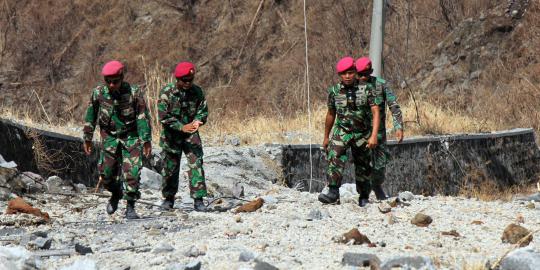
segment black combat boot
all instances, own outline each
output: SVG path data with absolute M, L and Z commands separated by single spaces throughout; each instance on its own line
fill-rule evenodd
M 118 206 L 118 204 L 122 196 L 122 192 L 120 191 L 114 191 L 106 207 L 106 210 L 109 215 L 111 215 L 117 210 Z
M 174 208 L 174 196 L 170 197 L 166 197 L 161 206 L 163 210 L 167 210 L 168 211 Z
M 136 212 L 135 209 L 135 201 L 127 201 L 127 205 L 126 209 L 125 216 L 127 219 L 138 219 L 140 218 Z
M 365 207 L 368 203 L 369 205 L 369 200 L 368 198 L 364 198 L 360 197 L 359 200 L 359 206 L 361 207 Z
M 384 200 L 388 199 L 388 197 L 385 193 L 381 185 L 375 185 L 374 187 L 373 185 L 373 190 L 376 196 L 377 200 Z
M 330 204 L 334 203 L 339 202 L 340 196 L 339 191 L 339 187 L 335 186 L 329 186 L 328 192 L 326 194 L 322 193 L 319 194 L 318 199 L 321 203 L 326 204 Z
M 207 211 L 207 207 L 205 206 L 202 198 L 195 198 L 194 201 L 194 210 L 200 212 L 205 212 Z

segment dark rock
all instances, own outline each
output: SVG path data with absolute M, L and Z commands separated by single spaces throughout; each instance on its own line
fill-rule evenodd
M 442 235 L 452 236 L 456 237 L 460 237 L 460 235 L 457 231 L 453 229 L 454 230 L 446 231 L 441 232 Z
M 374 254 L 356 253 L 351 253 L 347 252 L 343 254 L 342 263 L 344 265 L 348 265 L 362 267 L 371 267 L 371 269 L 379 269 L 381 262 L 379 258 L 375 255 Z
M 52 239 L 50 238 L 37 237 L 37 238 L 30 242 L 29 244 L 39 249 L 50 249 L 50 248 L 52 244 Z
M 521 239 L 525 238 L 521 244 L 520 243 L 520 247 L 523 247 L 528 245 L 533 239 L 532 233 L 530 236 L 530 231 L 527 229 L 519 225 L 513 224 L 509 224 L 505 229 L 501 238 L 502 242 L 504 243 L 517 244 Z
M 431 217 L 427 215 L 421 213 L 417 213 L 413 219 L 412 218 L 411 223 L 417 226 L 421 227 L 425 227 L 429 226 L 432 222 L 433 221 Z
M 83 255 L 84 255 L 88 254 L 93 253 L 93 250 L 89 247 L 76 243 L 75 246 L 75 250 L 78 254 Z
M 499 270 L 533 270 L 540 269 L 540 254 L 531 248 L 519 248 L 509 253 L 501 262 Z
M 401 269 L 419 269 L 432 270 L 436 270 L 430 258 L 429 257 L 419 256 L 407 257 L 409 256 L 399 256 L 388 259 L 381 265 L 381 270 L 390 270 L 396 267 L 401 267 Z
M 280 269 L 266 262 L 259 260 L 255 260 L 256 264 L 255 265 L 254 270 L 278 270 Z
M 244 262 L 248 262 L 254 259 L 255 259 L 255 255 L 252 252 L 248 251 L 244 251 L 240 253 L 239 258 L 238 260 Z

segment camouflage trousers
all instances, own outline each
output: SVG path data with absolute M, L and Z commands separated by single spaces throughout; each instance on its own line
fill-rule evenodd
M 372 169 L 370 164 L 372 159 L 371 151 L 366 147 L 367 141 L 365 134 L 355 133 L 347 133 L 343 131 L 336 130 L 331 137 L 328 148 L 327 158 L 328 162 L 327 179 L 329 186 L 341 186 L 343 175 L 343 171 L 347 162 L 348 162 L 347 149 L 351 148 L 352 155 L 355 168 L 355 172 L 356 188 L 361 197 L 368 197 L 371 190 L 371 179 Z
M 385 168 L 390 159 L 390 156 L 385 142 L 383 141 L 374 149 L 372 151 L 372 165 L 373 169 L 372 174 L 372 186 L 383 185 L 385 178 Z
M 207 195 L 203 165 L 203 150 L 201 141 L 197 132 L 191 136 L 177 145 L 179 151 L 175 153 L 163 150 L 163 166 L 162 173 L 163 179 L 162 194 L 164 198 L 173 197 L 178 192 L 180 163 L 182 151 L 186 155 L 188 168 L 187 174 L 189 179 L 190 194 L 192 198 L 201 198 Z
M 111 147 L 107 145 L 107 142 L 104 142 L 104 150 L 101 151 L 98 163 L 98 170 L 100 175 L 103 179 L 103 183 L 105 188 L 114 194 L 119 194 L 124 190 L 123 199 L 130 201 L 134 201 L 140 198 L 139 185 L 140 175 L 140 171 L 142 167 L 142 147 L 139 141 L 133 141 L 131 145 L 127 146 L 122 143 L 118 143 Z M 122 180 L 119 177 L 120 171 Z

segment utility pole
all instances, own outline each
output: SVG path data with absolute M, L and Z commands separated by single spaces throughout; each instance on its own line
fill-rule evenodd
M 371 32 L 369 52 L 370 58 L 372 62 L 373 71 L 372 76 L 380 77 L 382 73 L 382 57 L 384 36 L 385 16 L 385 12 L 386 0 L 373 0 L 373 7 L 371 28 Z

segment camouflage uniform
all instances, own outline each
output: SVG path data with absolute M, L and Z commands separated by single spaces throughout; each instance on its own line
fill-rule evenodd
M 97 123 L 100 127 L 100 133 L 103 149 L 100 153 L 98 164 L 99 173 L 103 180 L 105 188 L 114 193 L 121 192 L 121 184 L 118 178 L 118 171 L 121 165 L 123 178 L 124 200 L 134 201 L 140 197 L 139 187 L 140 171 L 142 167 L 142 144 L 151 141 L 151 130 L 149 122 L 149 116 L 146 103 L 139 87 L 123 82 L 118 91 L 114 92 L 109 90 L 107 86 L 102 85 L 93 89 L 91 99 L 85 116 L 84 141 L 91 141 Z
M 163 150 L 163 157 L 164 165 L 162 170 L 163 184 L 162 195 L 166 198 L 174 197 L 178 190 L 180 160 L 182 152 L 186 154 L 189 169 L 188 174 L 190 181 L 190 193 L 193 198 L 201 198 L 207 195 L 203 165 L 203 152 L 202 143 L 198 131 L 191 134 L 182 132 L 182 126 L 196 120 L 206 123 L 208 115 L 207 103 L 204 96 L 203 90 L 198 86 L 193 84 L 191 88 L 187 90 L 179 90 L 173 82 L 165 86 L 161 91 L 158 106 L 159 119 L 163 127 L 160 139 L 160 145 Z
M 380 185 L 384 182 L 385 176 L 385 167 L 390 159 L 390 156 L 386 146 L 386 129 L 385 125 L 386 115 L 386 107 L 387 105 L 392 114 L 393 122 L 393 130 L 403 129 L 403 119 L 399 104 L 397 102 L 397 98 L 393 91 L 387 87 L 385 80 L 375 77 L 370 77 L 370 82 L 375 83 L 376 86 L 383 95 L 383 101 L 380 107 L 381 122 L 378 134 L 379 145 L 373 150 L 373 177 L 372 182 L 373 186 Z
M 371 183 L 370 179 L 371 169 L 370 165 L 371 157 L 371 151 L 366 147 L 371 131 L 371 106 L 382 104 L 382 97 L 381 93 L 377 92 L 374 84 L 370 82 L 358 82 L 358 84 L 348 87 L 340 83 L 329 88 L 328 101 L 328 109 L 336 112 L 336 118 L 333 127 L 328 149 L 328 153 L 327 157 L 328 161 L 327 179 L 330 187 L 340 187 L 342 179 L 344 166 L 348 160 L 346 152 L 347 148 L 351 148 L 355 169 L 356 187 L 361 196 L 366 197 L 371 190 Z

